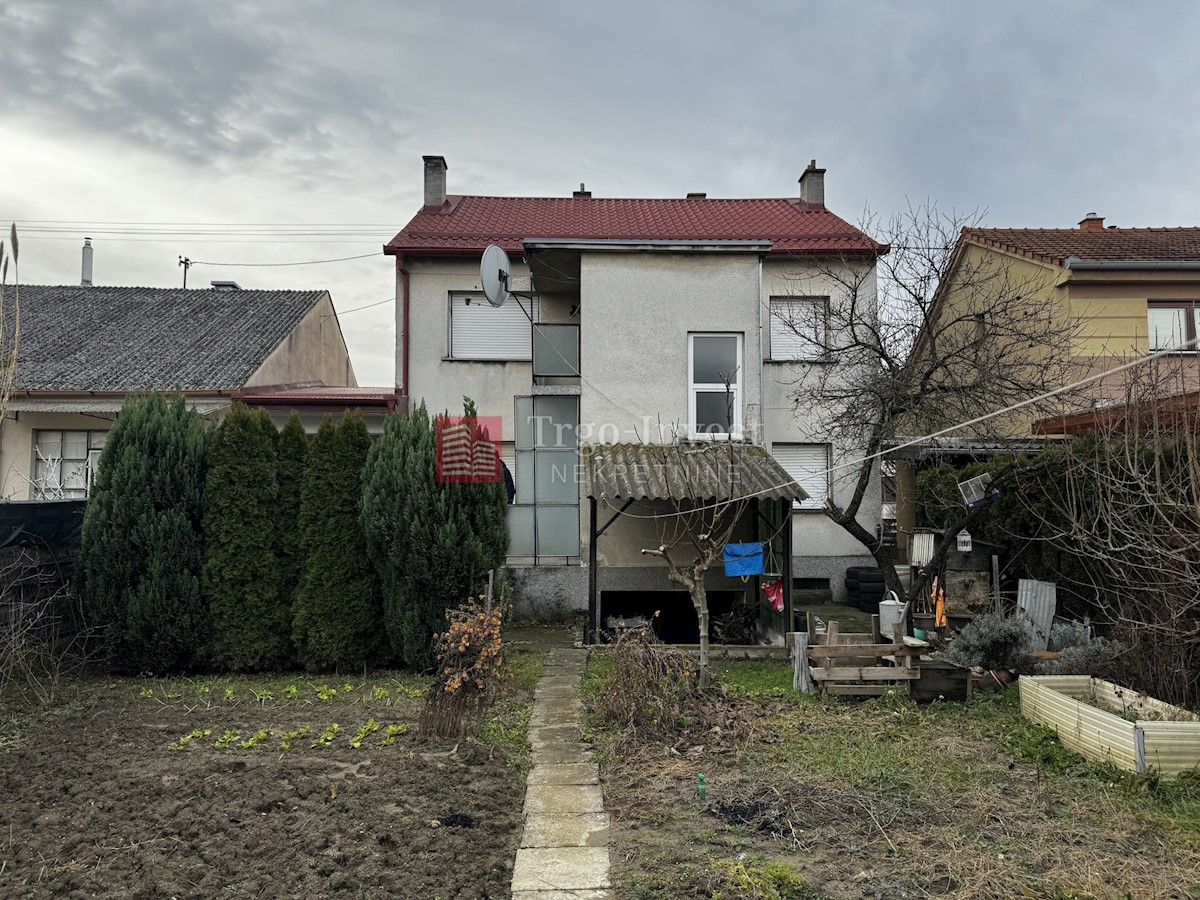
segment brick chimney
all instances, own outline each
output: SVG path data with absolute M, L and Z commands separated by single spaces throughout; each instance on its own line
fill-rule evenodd
M 446 202 L 446 179 L 447 165 L 444 156 L 428 156 L 423 156 L 424 166 L 424 205 L 427 207 L 431 206 L 440 207 Z
M 1104 230 L 1104 218 L 1099 216 L 1094 212 L 1088 212 L 1084 218 L 1078 224 L 1079 230 L 1087 232 L 1100 232 Z
M 802 174 L 799 180 L 801 201 L 823 206 L 825 202 L 824 185 L 825 168 L 818 168 L 814 158 Z

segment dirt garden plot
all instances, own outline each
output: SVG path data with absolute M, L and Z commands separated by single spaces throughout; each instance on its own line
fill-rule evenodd
M 979 697 L 967 705 L 945 703 L 920 708 L 897 696 L 863 702 L 828 700 L 790 693 L 790 668 L 774 662 L 736 662 L 718 668 L 727 696 L 689 709 L 673 731 L 630 741 L 628 732 L 597 729 L 617 896 L 647 900 L 720 897 L 795 900 L 879 898 L 1147 898 L 1200 897 L 1200 777 L 1172 783 L 1090 764 L 1061 747 L 1050 732 L 1021 718 L 1015 688 L 1003 696 Z M 602 689 L 606 662 L 594 662 L 587 690 Z M 701 800 L 698 775 L 705 775 L 705 798 Z
M 0 760 L 0 895 L 7 897 L 306 897 L 331 896 L 461 900 L 508 897 L 513 860 L 521 832 L 524 780 L 520 768 L 529 709 L 520 696 L 502 706 L 479 740 L 433 746 L 415 738 L 421 684 L 409 677 L 240 679 L 157 682 L 107 679 L 82 685 L 70 705 L 24 720 L 19 737 Z

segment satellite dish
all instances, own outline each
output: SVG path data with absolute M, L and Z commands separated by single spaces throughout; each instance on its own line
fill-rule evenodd
M 509 291 L 510 275 L 510 262 L 507 254 L 499 245 L 491 244 L 484 250 L 481 263 L 481 281 L 484 294 L 491 305 L 495 307 L 501 307 L 511 295 Z

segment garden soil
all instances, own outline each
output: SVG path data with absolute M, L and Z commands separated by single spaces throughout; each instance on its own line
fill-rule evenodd
M 416 700 L 385 703 L 306 700 L 198 700 L 194 693 L 169 699 L 141 696 L 133 682 L 92 683 L 72 705 L 27 721 L 19 746 L 0 756 L 0 895 L 7 898 L 338 897 L 482 900 L 508 897 L 513 862 L 522 827 L 523 779 L 500 755 L 472 742 L 432 746 L 415 740 Z M 382 726 L 354 750 L 348 741 L 370 717 Z M 312 730 L 281 751 L 281 734 L 306 725 Z M 213 731 L 175 751 L 169 746 L 194 729 Z M 340 732 L 327 747 L 312 744 L 335 721 Z M 238 744 L 264 728 L 273 734 L 249 750 Z M 240 733 L 228 749 L 212 746 L 230 728 Z M 409 726 L 386 747 L 387 725 Z

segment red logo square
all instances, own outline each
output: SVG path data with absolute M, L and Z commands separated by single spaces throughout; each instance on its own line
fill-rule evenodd
M 503 481 L 500 453 L 501 449 L 502 419 L 497 416 L 468 417 L 459 415 L 440 415 L 435 420 L 435 478 L 440 483 L 499 483 Z

